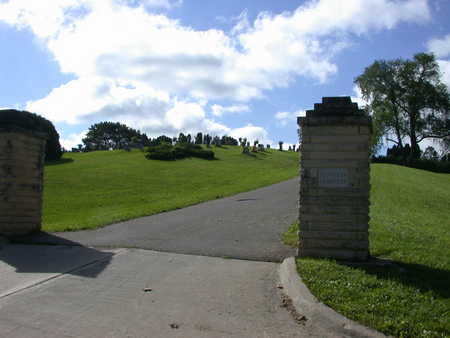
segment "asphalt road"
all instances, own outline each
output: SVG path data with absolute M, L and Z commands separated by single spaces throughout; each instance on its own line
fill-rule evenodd
M 47 244 L 78 245 L 100 247 L 137 248 L 176 253 L 275 262 L 280 262 L 284 258 L 295 255 L 295 250 L 282 244 L 280 236 L 298 216 L 298 206 L 299 186 L 298 177 L 277 184 L 230 197 L 207 202 L 181 209 L 119 223 L 95 230 L 47 234 L 42 233 L 20 241 L 35 244 Z

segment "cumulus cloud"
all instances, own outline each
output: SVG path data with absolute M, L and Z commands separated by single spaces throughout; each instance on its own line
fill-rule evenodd
M 218 116 L 219 117 L 227 113 L 238 113 L 249 112 L 251 108 L 247 105 L 241 104 L 228 106 L 226 107 L 216 104 L 215 104 L 211 106 L 211 111 L 214 116 Z
M 450 33 L 443 38 L 441 39 L 433 39 L 428 42 L 428 50 L 432 52 L 437 56 L 435 57 L 441 58 L 445 57 L 450 56 Z
M 171 9 L 175 7 L 181 6 L 183 2 L 182 0 L 171 1 L 169 0 L 115 0 L 118 2 L 122 4 L 124 4 L 132 6 L 141 5 L 147 8 L 160 8 Z
M 351 96 L 352 103 L 353 102 L 357 103 L 359 108 L 362 109 L 367 105 L 370 103 L 363 98 L 361 90 L 358 85 L 354 85 L 353 90 L 354 94 L 355 95 Z
M 129 82 L 107 79 L 100 77 L 81 77 L 52 90 L 45 98 L 27 103 L 26 109 L 35 112 L 42 114 L 49 119 L 56 122 L 66 122 L 74 124 L 97 118 L 115 117 L 119 118 L 125 115 L 145 117 L 145 113 L 151 114 L 153 112 L 163 112 L 169 108 L 170 104 L 170 98 L 168 94 L 140 84 L 136 86 Z
M 252 143 L 257 140 L 261 143 L 264 144 L 273 144 L 273 141 L 269 138 L 268 133 L 263 127 L 255 126 L 251 125 L 253 124 L 249 124 L 246 126 L 241 128 L 237 128 L 230 131 L 230 136 L 231 136 L 237 139 L 241 137 L 243 138 L 247 138 L 248 141 Z
M 82 144 L 82 139 L 86 137 L 87 131 L 84 131 L 80 133 L 73 133 L 64 138 L 60 137 L 60 142 L 61 146 L 65 148 L 67 150 L 72 150 L 70 149 L 75 148 L 79 145 L 77 144 Z
M 275 118 L 279 124 L 279 125 L 284 126 L 291 125 L 295 125 L 298 116 L 305 116 L 306 112 L 305 110 L 297 110 L 299 111 L 289 112 L 278 112 L 275 114 Z
M 352 37 L 383 29 L 390 29 L 402 22 L 423 22 L 431 17 L 426 0 L 395 1 L 391 0 L 355 0 L 340 2 L 333 0 L 308 1 L 294 11 L 280 14 L 262 13 L 251 23 L 244 10 L 230 34 L 218 29 L 196 30 L 164 15 L 151 13 L 148 7 L 172 8 L 182 1 L 156 0 L 69 0 L 47 1 L 12 0 L 0 2 L 0 20 L 20 29 L 28 28 L 46 45 L 63 72 L 73 74 L 75 79 L 53 90 L 44 98 L 27 104 L 28 109 L 41 113 L 52 120 L 72 123 L 100 119 L 116 119 L 155 133 L 180 131 L 184 128 L 212 128 L 216 132 L 228 132 L 229 128 L 208 118 L 203 109 L 206 101 L 225 99 L 243 102 L 262 97 L 271 89 L 289 86 L 296 77 L 305 77 L 323 83 L 338 70 L 333 58 L 350 44 Z M 267 138 L 263 128 L 250 125 L 241 130 L 262 139 Z M 220 115 L 237 108 L 217 106 L 215 112 Z
M 248 18 L 248 13 L 247 9 L 243 10 L 240 15 L 234 18 L 232 18 L 232 20 L 237 22 L 234 26 L 231 31 L 231 34 L 237 34 L 243 31 L 247 31 L 252 27 Z
M 449 89 L 450 89 L 450 61 L 446 60 L 439 60 L 437 61 L 441 72 L 441 78 L 442 82 L 446 84 Z
M 427 43 L 428 51 L 434 53 L 437 58 L 438 58 L 437 62 L 439 66 L 441 73 L 441 78 L 442 82 L 446 84 L 449 89 L 450 87 L 450 60 L 446 60 L 444 59 L 450 57 L 450 33 L 444 37 L 440 39 L 436 38 L 431 40 Z
M 103 120 L 114 121 L 123 123 L 146 132 L 150 136 L 157 136 L 161 134 L 175 135 L 182 131 L 194 133 L 198 131 L 222 134 L 229 132 L 229 128 L 206 117 L 202 104 L 197 102 L 183 101 L 171 97 L 163 91 L 158 91 L 144 85 L 136 86 L 129 83 L 102 79 L 103 78 L 84 78 L 71 81 L 65 85 L 55 89 L 46 97 L 40 100 L 27 103 L 26 109 L 40 114 L 55 122 L 67 122 L 73 124 L 84 122 L 94 123 Z
M 332 0 L 310 1 L 293 12 L 276 15 L 261 13 L 253 23 L 249 23 L 246 12 L 242 13 L 234 30 L 237 34 L 230 36 L 219 30 L 197 31 L 165 16 L 148 13 L 144 8 L 145 3 L 167 2 L 162 0 L 136 2 L 142 6 L 132 7 L 120 5 L 127 0 L 65 0 L 54 2 L 37 2 L 32 6 L 28 0 L 16 0 L 0 4 L 0 19 L 18 27 L 29 26 L 38 37 L 47 38 L 48 47 L 63 71 L 73 73 L 79 76 L 93 75 L 117 79 L 135 80 L 172 93 L 204 98 L 229 98 L 244 100 L 262 96 L 264 90 L 286 86 L 297 76 L 306 76 L 323 82 L 338 70 L 331 58 L 348 44 L 342 40 L 343 33 L 354 34 L 363 34 L 373 30 L 391 28 L 403 21 L 422 21 L 429 18 L 429 10 L 425 0 L 396 1 L 382 0 L 358 0 L 339 2 Z

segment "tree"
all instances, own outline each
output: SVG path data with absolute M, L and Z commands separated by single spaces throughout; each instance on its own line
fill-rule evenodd
M 214 136 L 211 143 L 217 147 L 221 147 L 222 146 L 220 137 L 218 136 Z
M 279 142 L 279 151 L 283 151 L 283 141 L 279 141 L 278 144 Z
M 178 143 L 181 144 L 188 143 L 188 139 L 187 136 L 182 133 L 180 133 L 178 137 Z
M 205 134 L 207 135 L 204 135 L 204 145 L 205 143 L 208 148 L 209 148 L 211 144 L 212 138 L 209 134 Z
M 437 151 L 432 146 L 428 146 L 425 150 L 422 156 L 424 159 L 433 160 L 438 160 L 439 158 Z
M 377 61 L 365 69 L 364 73 L 355 79 L 361 90 L 364 99 L 369 102 L 369 107 L 373 115 L 374 125 L 374 135 L 380 140 L 383 135 L 403 149 L 403 141 L 405 137 L 409 137 L 411 146 L 409 160 L 420 157 L 420 149 L 418 145 L 421 141 L 428 138 L 443 139 L 450 137 L 450 96 L 446 86 L 441 82 L 440 77 L 439 67 L 433 54 L 419 53 L 410 60 L 399 59 L 388 61 L 383 60 Z
M 45 154 L 45 160 L 56 160 L 60 159 L 62 155 L 62 151 L 59 139 L 59 135 L 52 122 L 36 114 L 25 111 L 20 111 L 12 109 L 7 109 L 3 110 L 0 110 L 0 126 L 5 127 L 11 126 L 42 133 L 47 135 Z
M 166 144 L 170 144 L 171 146 L 172 142 L 175 143 L 176 143 L 176 139 L 174 142 L 172 138 L 164 135 L 162 135 L 152 140 L 151 141 L 149 145 L 152 146 L 160 145 L 164 143 Z
M 123 124 L 116 122 L 101 122 L 91 126 L 88 131 L 85 138 L 82 141 L 86 149 L 93 150 L 123 149 L 129 145 L 134 140 L 138 139 L 144 142 L 147 138 L 137 130 L 131 128 Z
M 199 145 L 203 143 L 203 136 L 201 132 L 198 132 L 195 138 L 195 144 Z
M 238 145 L 238 141 L 232 137 L 231 136 L 223 135 L 221 141 L 222 145 L 229 145 L 236 146 Z

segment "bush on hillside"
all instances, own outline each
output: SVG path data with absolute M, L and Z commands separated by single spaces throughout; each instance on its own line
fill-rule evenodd
M 14 127 L 46 134 L 47 138 L 45 153 L 45 160 L 56 160 L 60 159 L 62 155 L 62 151 L 59 139 L 59 135 L 51 121 L 48 120 L 36 114 L 25 111 L 21 111 L 12 109 L 8 109 L 4 110 L 0 110 L 0 126 L 7 128 L 8 127 Z
M 210 150 L 205 150 L 199 145 L 188 143 L 178 144 L 174 146 L 168 143 L 164 143 L 154 146 L 150 146 L 145 149 L 147 159 L 166 160 L 174 160 L 181 159 L 189 157 L 194 157 L 211 160 L 214 159 L 214 152 Z
M 426 159 L 415 159 L 405 162 L 404 158 L 381 156 L 377 157 L 373 157 L 371 161 L 373 163 L 385 163 L 401 165 L 413 168 L 431 171 L 441 173 L 450 173 L 450 161 L 445 161 Z

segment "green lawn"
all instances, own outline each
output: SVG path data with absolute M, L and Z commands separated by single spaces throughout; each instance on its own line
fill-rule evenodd
M 176 161 L 146 160 L 143 152 L 136 150 L 131 152 L 121 151 L 101 151 L 85 153 L 66 153 L 60 162 L 47 164 L 45 168 L 44 191 L 43 231 L 63 231 L 93 228 L 124 220 L 174 209 L 221 197 L 228 196 L 285 180 L 298 175 L 298 153 L 273 150 L 251 156 L 242 154 L 240 147 L 229 146 L 221 148 L 212 148 L 218 160 L 188 159 Z
M 384 266 L 362 266 L 358 267 L 341 264 L 331 260 L 302 258 L 297 260 L 298 270 L 302 278 L 315 296 L 321 301 L 348 317 L 390 335 L 401 337 L 450 337 L 450 175 L 435 173 L 393 165 L 381 164 L 372 164 L 371 169 L 370 249 L 371 255 L 385 260 L 388 264 Z M 284 236 L 285 241 L 295 242 L 296 224 Z

